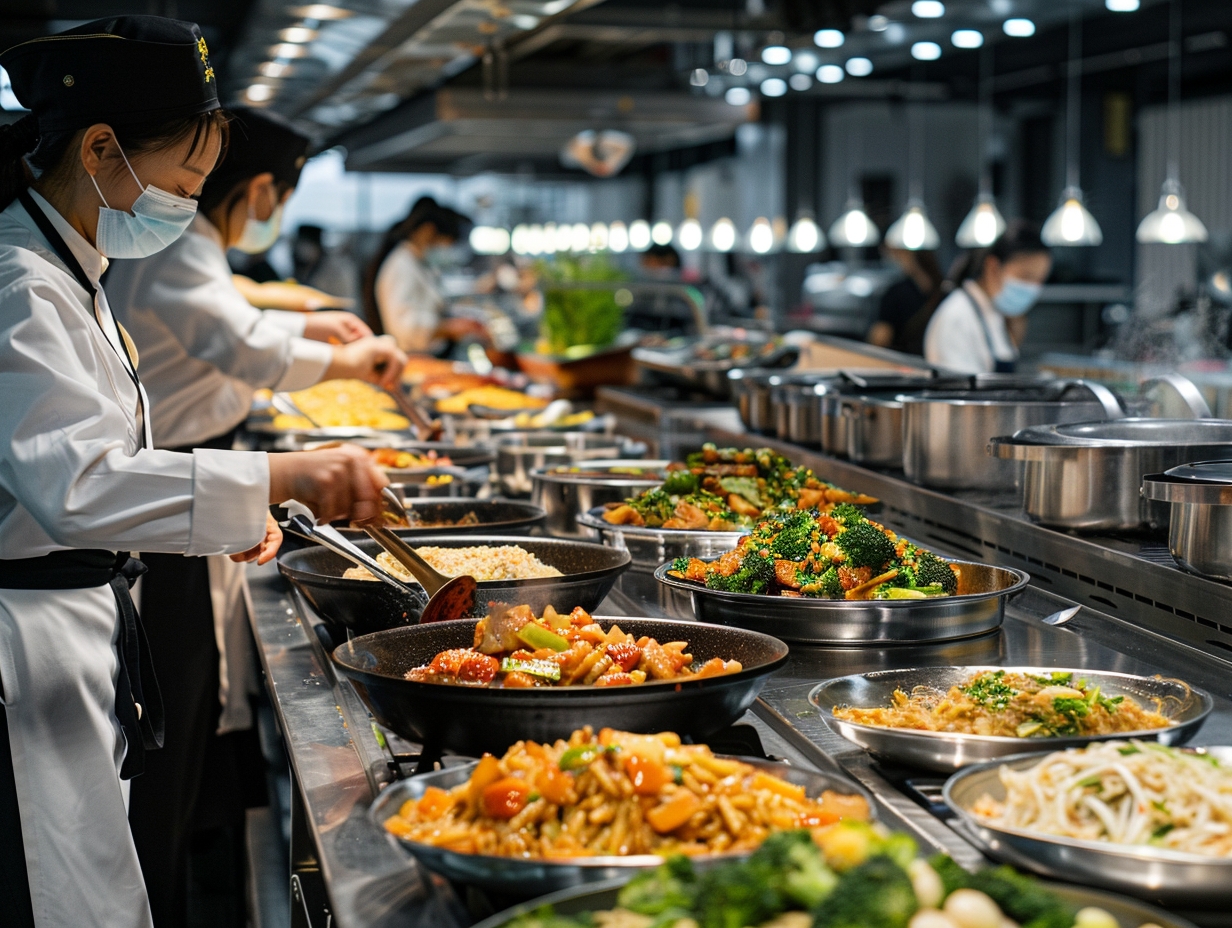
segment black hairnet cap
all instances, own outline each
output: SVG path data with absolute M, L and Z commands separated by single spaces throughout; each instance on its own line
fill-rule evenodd
M 266 172 L 272 173 L 276 182 L 292 188 L 296 185 L 305 162 L 310 139 L 283 119 L 270 112 L 246 107 L 235 107 L 228 110 L 231 117 L 228 147 L 224 159 L 209 177 L 202 193 L 202 203 L 220 201 L 238 184 Z
M 159 17 L 136 15 L 101 19 L 64 32 L 25 42 L 0 54 L 0 64 L 8 72 L 16 98 L 36 115 L 40 132 L 73 131 L 95 123 L 106 123 L 114 127 L 187 118 L 218 109 L 217 81 L 205 41 L 196 24 Z

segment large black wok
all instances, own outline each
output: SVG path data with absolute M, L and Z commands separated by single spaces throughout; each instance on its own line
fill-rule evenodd
M 604 600 L 619 575 L 630 566 L 629 553 L 586 542 L 512 536 L 496 537 L 437 535 L 415 537 L 414 546 L 467 547 L 478 545 L 517 545 L 538 557 L 544 563 L 559 569 L 565 576 L 525 580 L 486 581 L 478 584 L 473 616 L 487 615 L 489 602 L 529 605 L 538 612 L 548 605 L 567 613 L 578 605 L 591 612 Z M 423 604 L 380 581 L 350 580 L 342 576 L 352 563 L 326 549 L 314 546 L 281 554 L 278 559 L 280 572 L 300 590 L 334 634 L 340 625 L 358 635 L 417 623 Z M 382 550 L 374 540 L 355 540 L 355 544 L 374 558 Z M 335 640 L 345 636 L 335 633 Z
M 498 755 L 521 738 L 551 743 L 586 725 L 646 733 L 671 731 L 699 741 L 735 722 L 756 699 L 767 677 L 787 660 L 788 646 L 774 637 L 742 629 L 665 619 L 611 617 L 598 619 L 605 629 L 614 624 L 634 636 L 650 636 L 662 642 L 688 641 L 690 653 L 700 662 L 715 657 L 739 660 L 745 669 L 738 673 L 692 681 L 652 683 L 621 687 L 555 687 L 512 689 L 413 682 L 404 679 L 405 671 L 428 663 L 442 649 L 473 646 L 475 621 L 469 620 L 391 629 L 359 637 L 340 645 L 333 653 L 334 666 L 349 679 L 378 722 L 404 738 L 422 744 L 427 754 L 443 750 L 476 756 L 486 751 Z

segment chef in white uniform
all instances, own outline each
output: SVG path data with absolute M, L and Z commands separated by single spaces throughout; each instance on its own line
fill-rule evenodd
M 1041 239 L 1038 225 L 1020 220 L 1012 223 L 991 248 L 969 255 L 971 279 L 965 280 L 937 308 L 929 322 L 924 337 L 924 356 L 930 363 L 952 371 L 972 374 L 1014 371 L 1019 354 L 1018 345 L 1025 335 L 1026 315 L 1036 302 L 1052 268 L 1051 254 Z
M 198 213 L 184 235 L 148 259 L 113 261 L 105 282 L 111 307 L 140 350 L 142 382 L 151 400 L 154 447 L 192 452 L 195 448 L 231 448 L 237 428 L 247 416 L 255 388 L 302 389 L 324 378 L 353 377 L 396 385 L 407 360 L 390 338 L 351 338 L 351 323 L 369 331 L 353 314 L 342 312 L 299 313 L 255 310 L 235 287 L 225 253 L 230 247 L 261 254 L 277 240 L 283 206 L 297 184 L 310 139 L 274 115 L 239 107 L 231 112 L 227 152 L 200 192 Z M 133 782 L 129 816 L 156 926 L 170 928 L 188 924 L 189 853 L 195 833 L 212 831 L 211 847 L 233 847 L 230 832 L 242 833 L 246 804 L 260 804 L 266 783 L 249 700 L 258 690 L 241 566 L 223 554 L 205 558 L 156 553 L 142 556 L 150 571 L 142 581 L 141 608 L 156 674 L 161 680 L 168 732 L 164 749 L 149 758 L 145 774 Z M 235 885 L 243 887 L 243 860 L 235 856 Z M 349 345 L 325 344 L 330 336 Z
M 323 517 L 376 518 L 382 476 L 358 448 L 279 456 L 202 449 L 190 455 L 152 449 L 147 399 L 137 376 L 137 355 L 113 318 L 99 280 L 110 257 L 148 256 L 175 239 L 193 218 L 196 192 L 219 156 L 224 130 L 207 46 L 196 26 L 158 17 L 114 17 L 14 47 L 0 55 L 17 98 L 32 114 L 0 130 L 0 438 L 0 918 L 6 928 L 150 928 L 152 923 L 126 816 L 127 780 L 142 771 L 146 750 L 161 743 L 162 708 L 127 587 L 140 565 L 123 553 L 132 550 L 270 558 L 279 538 L 269 525 L 268 503 L 297 496 Z

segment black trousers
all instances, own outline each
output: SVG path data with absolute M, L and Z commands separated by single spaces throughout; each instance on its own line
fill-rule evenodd
M 6 928 L 34 928 L 34 919 L 30 894 L 20 819 L 20 813 L 13 769 L 11 748 L 4 708 L 0 705 L 0 911 L 3 915 L 2 921 Z

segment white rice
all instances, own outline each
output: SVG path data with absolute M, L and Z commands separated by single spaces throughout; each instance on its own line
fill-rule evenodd
M 564 576 L 559 570 L 542 562 L 533 554 L 517 545 L 500 546 L 480 546 L 456 548 L 436 547 L 420 547 L 413 549 L 439 572 L 450 577 L 469 575 L 480 581 L 520 580 Z M 396 577 L 405 580 L 412 580 L 410 573 L 387 552 L 381 552 L 376 560 Z M 365 567 L 352 567 L 343 574 L 346 579 L 377 580 Z

